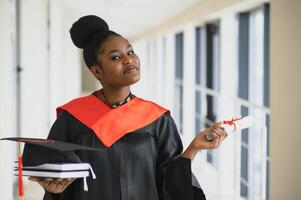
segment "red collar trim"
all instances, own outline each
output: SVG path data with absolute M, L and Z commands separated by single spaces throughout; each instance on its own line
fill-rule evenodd
M 57 115 L 58 117 L 62 110 L 65 110 L 92 130 L 98 138 L 105 146 L 109 147 L 125 135 L 138 129 L 144 127 L 149 124 L 153 122 L 166 112 L 168 112 L 168 110 L 152 102 L 136 97 L 132 99 L 127 103 L 117 108 L 113 109 L 109 108 L 106 104 L 93 95 L 87 95 L 89 96 L 82 97 L 75 99 L 64 105 L 57 108 Z

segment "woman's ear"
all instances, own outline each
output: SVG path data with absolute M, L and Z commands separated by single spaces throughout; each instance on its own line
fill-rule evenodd
M 95 77 L 99 80 L 101 80 L 104 74 L 103 75 L 103 71 L 101 67 L 97 65 L 92 65 L 91 67 L 91 71 Z

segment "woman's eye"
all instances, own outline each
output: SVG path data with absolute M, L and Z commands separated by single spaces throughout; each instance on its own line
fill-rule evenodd
M 134 51 L 129 51 L 128 54 L 129 55 L 131 56 L 135 54 Z
M 112 56 L 111 59 L 114 60 L 119 60 L 120 58 L 120 56 Z

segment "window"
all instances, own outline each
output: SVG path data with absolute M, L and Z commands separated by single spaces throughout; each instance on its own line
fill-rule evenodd
M 196 72 L 195 79 L 196 88 L 195 95 L 195 129 L 197 134 L 199 130 L 209 127 L 212 123 L 216 121 L 217 117 L 217 112 L 219 84 L 219 73 L 220 68 L 219 63 L 220 59 L 219 50 L 220 52 L 219 37 L 219 23 L 210 23 L 203 27 L 198 27 L 195 29 L 196 41 L 196 62 L 195 71 Z M 215 150 L 207 150 L 206 156 L 208 163 L 212 164 L 213 166 L 217 167 L 217 158 Z
M 184 55 L 183 52 L 184 44 L 183 32 L 175 34 L 175 121 L 176 123 L 179 128 L 180 133 L 184 132 L 183 131 L 183 59 Z
M 217 117 L 217 106 L 218 96 L 213 94 L 219 90 L 219 65 L 220 57 L 219 53 L 220 47 L 219 42 L 220 38 L 219 33 L 219 27 L 218 23 L 206 24 L 206 88 L 214 93 L 207 93 L 206 96 L 206 120 L 205 128 L 209 127 L 212 123 L 216 121 Z M 217 167 L 217 159 L 215 155 L 215 150 L 207 150 L 207 161 Z
M 263 102 L 265 107 L 269 107 L 270 105 L 270 98 L 269 93 L 270 95 L 269 82 L 269 55 L 269 51 L 270 41 L 269 43 L 270 37 L 270 29 L 269 31 L 270 23 L 270 6 L 269 4 L 265 4 L 263 8 L 264 16 L 264 53 L 264 83 L 264 98 Z M 269 186 L 270 186 L 269 182 L 270 162 L 270 145 L 269 147 L 270 141 L 270 118 L 269 114 L 266 114 L 266 143 L 266 174 L 265 178 L 266 178 L 265 192 L 266 196 L 266 200 L 270 200 L 269 190 Z
M 240 150 L 240 196 L 244 199 L 269 199 L 269 125 L 269 37 L 269 5 L 267 4 L 261 8 L 248 13 L 239 13 L 239 41 L 238 62 L 239 66 L 238 89 L 238 95 L 240 102 L 241 115 L 244 116 L 250 114 L 254 116 L 257 122 L 250 128 L 241 131 Z

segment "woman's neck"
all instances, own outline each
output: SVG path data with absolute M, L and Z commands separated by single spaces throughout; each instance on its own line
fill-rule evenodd
M 103 94 L 105 99 L 109 105 L 112 105 L 124 100 L 125 99 L 129 96 L 130 91 L 130 87 L 125 87 L 116 89 L 114 88 L 104 87 L 102 90 Z

